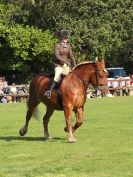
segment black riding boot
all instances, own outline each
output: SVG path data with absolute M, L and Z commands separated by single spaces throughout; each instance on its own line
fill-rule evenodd
M 48 90 L 44 93 L 45 97 L 46 95 L 48 99 L 49 98 L 51 97 L 51 92 L 55 86 L 56 84 L 57 83 L 53 80 L 50 86 L 49 90 Z

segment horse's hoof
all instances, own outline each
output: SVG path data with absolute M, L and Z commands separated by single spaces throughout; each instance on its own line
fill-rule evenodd
M 68 131 L 67 127 L 64 127 L 64 131 L 67 132 L 68 132 Z
M 27 130 L 23 128 L 21 128 L 19 132 L 20 135 L 23 136 L 27 133 Z
M 73 143 L 77 141 L 77 139 L 73 137 L 69 137 L 68 141 L 69 143 Z
M 52 137 L 50 136 L 48 137 L 44 137 L 44 141 L 48 141 L 52 139 Z

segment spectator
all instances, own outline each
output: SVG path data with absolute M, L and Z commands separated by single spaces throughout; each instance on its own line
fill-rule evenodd
M 110 93 L 112 92 L 108 91 L 106 96 L 109 97 L 115 97 Z
M 4 94 L 3 90 L 0 88 L 0 95 Z
M 4 93 L 2 89 L 0 87 L 0 102 L 3 103 L 7 103 L 6 99 L 7 98 L 3 96 Z
M 3 87 L 8 87 L 8 83 L 5 79 L 3 82 Z
M 1 103 L 2 103 L 6 104 L 7 102 L 7 100 L 5 96 L 3 98 L 2 96 Z
M 0 80 L 0 87 L 3 87 L 3 80 Z
M 133 72 L 130 76 L 130 83 L 132 87 L 133 85 Z
M 8 85 L 8 82 L 5 80 L 4 79 L 3 85 L 3 89 L 2 89 L 4 93 L 5 94 L 9 94 L 10 93 L 10 89 Z
M 133 72 L 130 76 L 130 84 L 133 88 Z M 131 88 L 129 92 L 129 95 L 132 96 L 133 96 L 133 89 Z
M 18 94 L 24 94 L 25 93 L 23 89 L 23 87 L 19 87 L 18 90 Z
M 10 91 L 12 95 L 12 102 L 16 102 L 16 100 L 17 94 L 16 96 L 17 92 L 17 89 L 15 85 L 15 83 L 13 83 L 10 89 Z
M 24 88 L 23 89 L 24 93 L 29 93 L 29 87 L 30 86 L 26 85 L 22 87 Z
M 110 93 L 111 94 L 114 96 L 117 96 L 119 93 L 118 89 L 117 91 L 118 83 L 117 81 L 112 81 L 114 82 L 110 82 L 110 84 L 109 88 L 114 88 L 114 90 L 111 90 Z
M 20 102 L 23 100 L 24 96 L 22 95 L 25 93 L 25 89 L 24 91 L 23 87 L 18 87 L 18 94 L 19 94 L 17 98 L 17 101 Z

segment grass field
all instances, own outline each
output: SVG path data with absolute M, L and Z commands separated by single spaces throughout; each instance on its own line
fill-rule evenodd
M 31 120 L 28 133 L 25 137 L 20 137 L 18 133 L 19 129 L 23 126 L 25 118 L 26 106 L 24 103 L 0 105 L 0 177 L 133 177 L 133 97 L 118 97 L 114 98 L 91 99 L 86 102 L 84 116 L 84 122 L 81 128 L 76 131 L 75 135 L 78 140 L 76 143 L 71 144 L 67 143 L 65 132 L 63 130 L 65 124 L 63 112 L 55 112 L 52 118 L 49 126 L 51 134 L 54 138 L 49 142 L 43 141 L 43 137 L 42 118 L 39 122 L 32 118 Z M 42 116 L 45 108 L 42 104 L 40 107 Z

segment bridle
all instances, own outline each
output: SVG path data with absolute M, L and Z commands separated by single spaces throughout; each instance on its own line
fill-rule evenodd
M 106 69 L 102 70 L 99 70 L 96 64 L 96 85 L 94 85 L 94 88 L 96 92 L 96 96 L 98 96 L 98 92 L 100 91 L 102 95 L 103 94 L 101 88 L 99 87 L 103 87 L 108 85 L 107 84 L 103 85 L 104 84 L 99 84 L 98 79 L 98 75 L 100 72 L 101 71 L 107 72 Z
M 95 91 L 96 89 L 96 94 L 98 94 L 98 90 L 100 90 L 99 87 L 100 86 L 102 85 L 100 83 L 99 85 L 98 78 L 98 73 L 100 73 L 100 71 L 97 66 L 98 65 L 95 66 L 96 72 L 96 85 L 94 85 Z
M 95 90 L 96 98 L 98 96 L 99 90 L 101 94 L 101 89 L 99 89 L 100 83 L 99 85 L 98 78 L 98 73 L 101 71 L 97 69 L 99 68 L 96 67 L 96 85 L 93 86 Z

